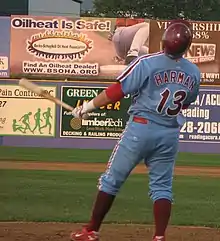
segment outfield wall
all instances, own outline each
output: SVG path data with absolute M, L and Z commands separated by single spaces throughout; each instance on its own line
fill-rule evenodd
M 2 137 L 0 143 L 4 146 L 41 147 L 55 148 L 112 149 L 125 126 L 128 117 L 126 111 L 130 103 L 130 97 L 128 96 L 120 102 L 112 106 L 108 106 L 108 110 L 104 109 L 99 110 L 93 113 L 91 117 L 91 121 L 81 121 L 74 118 L 67 111 L 44 99 L 38 97 L 31 93 L 17 86 L 18 80 L 0 80 L 0 102 L 1 106 L 0 117 L 0 132 Z M 185 152 L 220 153 L 219 147 L 220 141 L 220 122 L 218 122 L 219 115 L 220 95 L 220 87 L 204 87 L 201 88 L 200 94 L 196 102 L 183 114 L 187 117 L 187 121 L 181 130 L 180 139 L 180 151 Z M 35 82 L 41 85 L 53 95 L 74 106 L 81 104 L 83 100 L 90 100 L 109 84 L 94 83 L 88 82 L 83 83 L 75 82 Z
M 67 148 L 78 148 L 111 149 L 115 144 L 126 124 L 128 117 L 126 113 L 131 100 L 129 95 L 114 105 L 110 105 L 92 113 L 91 119 L 81 121 L 73 117 L 68 111 L 61 109 L 52 103 L 18 87 L 16 78 L 27 77 L 41 84 L 49 93 L 62 99 L 71 105 L 76 106 L 93 98 L 107 86 L 115 80 L 125 67 L 123 57 L 118 58 L 120 51 L 124 51 L 127 41 L 132 32 L 142 26 L 145 34 L 141 49 L 147 49 L 149 53 L 160 51 L 161 47 L 160 39 L 168 25 L 168 21 L 143 19 L 66 17 L 56 16 L 13 16 L 9 17 L 0 17 L 0 27 L 1 31 L 0 40 L 0 91 L 0 145 L 9 146 Z M 182 113 L 188 118 L 186 124 L 181 128 L 180 141 L 180 152 L 196 152 L 219 153 L 220 133 L 219 111 L 220 101 L 220 53 L 219 42 L 220 26 L 219 22 L 191 22 L 193 31 L 193 42 L 184 57 L 198 65 L 201 71 L 201 82 L 202 86 L 199 97 L 191 107 Z M 123 31 L 128 33 L 119 38 L 124 44 L 122 49 L 109 37 L 117 27 L 125 27 Z

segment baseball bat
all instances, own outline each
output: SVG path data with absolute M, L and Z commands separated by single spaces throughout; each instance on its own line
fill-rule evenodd
M 24 78 L 21 78 L 19 82 L 19 86 L 20 86 L 35 93 L 40 96 L 53 102 L 56 104 L 61 106 L 67 110 L 72 111 L 73 111 L 74 108 L 67 104 L 63 102 L 59 99 L 51 95 L 45 90 L 40 87 L 32 82 Z

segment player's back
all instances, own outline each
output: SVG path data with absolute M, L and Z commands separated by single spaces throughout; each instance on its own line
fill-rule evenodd
M 149 73 L 141 88 L 133 95 L 133 98 L 132 104 L 129 110 L 129 114 L 141 116 L 153 121 L 159 124 L 163 125 L 176 127 L 178 126 L 177 117 L 181 111 L 184 105 L 188 105 L 196 99 L 198 92 L 200 80 L 200 72 L 197 66 L 184 58 L 178 60 L 174 60 L 162 53 L 155 53 L 157 54 L 148 55 L 141 57 L 140 60 L 144 69 L 142 76 L 147 70 Z

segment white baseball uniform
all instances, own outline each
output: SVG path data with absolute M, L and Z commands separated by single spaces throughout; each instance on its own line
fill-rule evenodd
M 112 40 L 114 44 L 116 52 L 119 57 L 123 59 L 130 53 L 135 53 L 139 56 L 146 54 L 149 52 L 148 44 L 149 40 L 149 23 L 145 22 L 141 23 L 139 23 L 131 26 L 125 27 L 118 27 L 115 31 L 114 36 L 113 34 Z

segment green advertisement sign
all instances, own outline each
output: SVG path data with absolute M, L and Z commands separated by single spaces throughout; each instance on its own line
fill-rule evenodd
M 130 97 L 126 96 L 120 101 L 119 101 L 114 104 L 110 104 L 94 111 L 95 112 L 90 113 L 90 118 L 87 120 L 83 120 L 76 118 L 72 115 L 70 111 L 61 108 L 61 118 L 60 137 L 79 138 L 87 138 L 110 139 L 118 139 L 125 127 L 128 117 L 127 111 L 130 105 L 131 101 Z M 103 91 L 104 87 L 78 86 L 62 86 L 61 93 L 61 99 L 66 103 L 74 107 L 82 105 L 84 101 L 89 101 Z

